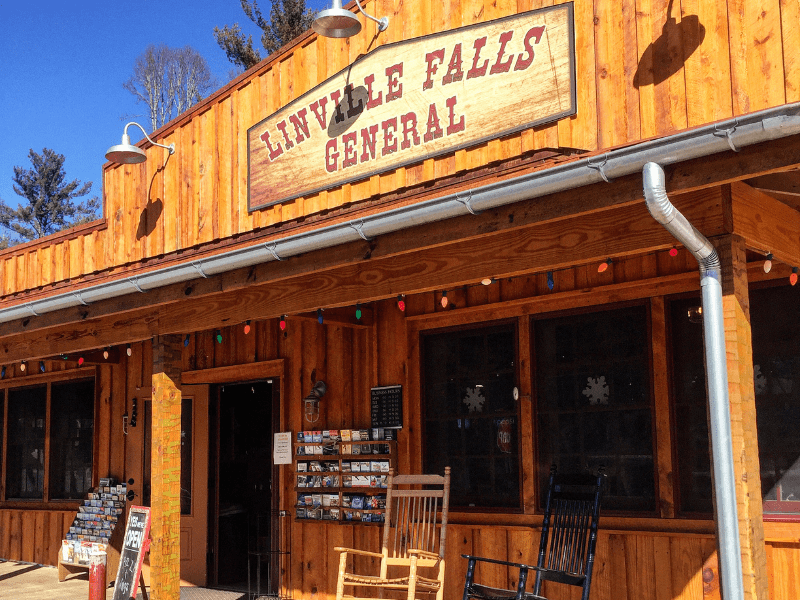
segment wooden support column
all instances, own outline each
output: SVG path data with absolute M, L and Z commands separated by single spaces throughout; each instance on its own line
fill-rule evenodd
M 725 334 L 732 441 L 742 562 L 744 594 L 746 600 L 764 600 L 768 598 L 768 584 L 763 522 L 759 455 L 757 433 L 748 285 L 744 239 L 735 235 L 719 237 L 714 242 L 721 261 L 724 327 Z
M 180 594 L 180 489 L 181 455 L 181 355 L 182 343 L 180 335 L 162 335 L 153 338 L 152 419 L 151 514 L 152 518 L 151 575 L 151 599 L 156 600 L 179 600 Z

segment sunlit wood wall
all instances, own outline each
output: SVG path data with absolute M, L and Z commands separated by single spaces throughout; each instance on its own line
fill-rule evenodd
M 243 75 L 156 133 L 159 142 L 176 145 L 177 151 L 168 161 L 162 148 L 147 148 L 148 159 L 144 164 L 103 168 L 104 219 L 101 223 L 0 252 L 0 296 L 13 303 L 15 292 L 34 290 L 27 299 L 73 284 L 95 282 L 142 267 L 137 261 L 159 257 L 174 258 L 177 250 L 212 249 L 218 240 L 330 210 L 542 148 L 601 149 L 666 134 L 737 115 L 800 100 L 800 61 L 793 50 L 800 45 L 800 7 L 795 0 L 575 0 L 574 5 L 576 41 L 578 111 L 574 117 L 350 184 L 247 214 L 247 129 L 353 62 L 358 56 L 376 46 L 555 4 L 545 0 L 446 0 L 432 3 L 397 0 L 375 0 L 365 3 L 367 12 L 390 16 L 390 27 L 373 41 L 375 25 L 369 21 L 360 35 L 345 41 L 308 35 Z

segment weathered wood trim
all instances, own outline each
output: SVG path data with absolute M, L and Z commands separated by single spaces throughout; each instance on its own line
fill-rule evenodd
M 276 377 L 284 380 L 285 359 L 276 359 L 246 364 L 203 369 L 183 372 L 181 382 L 184 385 L 209 384 L 217 384 L 247 381 Z M 281 397 L 283 400 L 283 390 L 281 390 Z M 282 427 L 285 422 L 282 417 Z
M 675 518 L 675 491 L 672 446 L 672 437 L 669 377 L 671 370 L 667 357 L 669 339 L 666 328 L 666 304 L 662 295 L 650 299 L 650 317 L 652 364 L 652 386 L 654 398 L 653 431 L 656 451 L 655 456 L 655 465 L 658 478 L 659 510 L 663 518 Z

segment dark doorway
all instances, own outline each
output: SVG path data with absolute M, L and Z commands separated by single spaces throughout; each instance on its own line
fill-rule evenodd
M 260 595 L 274 594 L 277 583 L 272 576 L 272 558 L 278 547 L 277 500 L 273 498 L 272 482 L 276 479 L 272 456 L 273 434 L 278 423 L 277 380 L 220 385 L 212 390 L 211 425 L 211 474 L 209 483 L 211 548 L 209 570 L 214 587 L 255 593 L 258 586 Z

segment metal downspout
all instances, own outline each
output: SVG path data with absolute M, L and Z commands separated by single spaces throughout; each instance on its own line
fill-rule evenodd
M 715 506 L 722 595 L 725 600 L 743 600 L 744 596 L 741 553 L 734 472 L 723 315 L 720 260 L 713 246 L 671 203 L 666 195 L 664 170 L 657 163 L 649 162 L 643 168 L 644 193 L 647 207 L 653 217 L 693 254 L 700 266 L 704 344 L 715 498 Z

